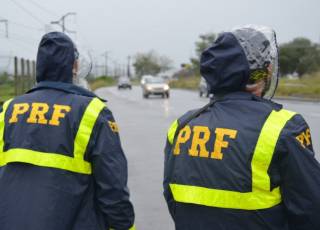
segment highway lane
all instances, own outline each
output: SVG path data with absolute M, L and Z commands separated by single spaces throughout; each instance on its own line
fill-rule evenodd
M 103 88 L 96 91 L 99 96 L 108 100 L 107 105 L 112 111 L 120 128 L 120 132 L 123 148 L 128 159 L 129 169 L 129 185 L 133 202 L 135 206 L 136 214 L 136 221 L 137 229 L 142 230 L 173 230 L 174 226 L 169 214 L 164 200 L 162 195 L 163 161 L 163 150 L 166 138 L 166 132 L 172 121 L 173 121 L 188 110 L 201 107 L 207 103 L 208 99 L 199 97 L 197 92 L 184 90 L 172 90 L 170 99 L 163 99 L 160 97 L 152 97 L 149 99 L 143 99 L 140 87 L 135 87 L 131 90 L 119 90 L 114 87 L 109 88 Z M 318 159 L 320 159 L 320 138 L 319 134 L 320 122 L 320 103 L 289 101 L 277 101 L 283 104 L 288 109 L 301 113 L 310 125 L 315 149 Z

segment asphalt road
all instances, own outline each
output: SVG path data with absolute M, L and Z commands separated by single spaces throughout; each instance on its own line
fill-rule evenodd
M 114 87 L 110 88 L 103 88 L 96 91 L 99 96 L 108 100 L 107 105 L 112 111 L 119 126 L 122 144 L 128 160 L 129 170 L 129 186 L 131 193 L 131 198 L 134 204 L 136 213 L 136 226 L 138 230 L 173 230 L 174 226 L 168 211 L 162 194 L 163 162 L 163 151 L 165 143 L 167 130 L 171 123 L 173 121 L 188 110 L 201 107 L 207 103 L 209 99 L 203 98 L 199 98 L 197 92 L 182 90 L 171 90 L 171 95 L 170 99 L 163 99 L 160 97 L 152 97 L 148 99 L 143 99 L 140 87 L 135 87 L 131 90 L 118 90 Z M 288 109 L 302 114 L 310 126 L 315 150 L 318 159 L 320 159 L 320 137 L 319 133 L 320 125 L 320 104 L 318 103 L 291 101 L 277 101 L 281 103 Z

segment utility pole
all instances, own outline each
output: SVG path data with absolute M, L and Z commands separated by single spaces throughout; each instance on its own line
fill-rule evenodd
M 108 56 L 109 52 L 107 51 L 105 51 L 102 55 L 105 59 L 105 75 L 108 76 Z
M 114 69 L 114 76 L 115 78 L 118 77 L 119 69 L 119 65 L 117 61 L 113 61 Z
M 5 25 L 6 34 L 6 38 L 8 38 L 9 37 L 8 32 L 8 20 L 6 19 L 0 19 L 0 23 L 4 23 Z
M 128 56 L 127 59 L 128 59 L 127 66 L 127 77 L 130 78 L 131 78 L 131 73 L 130 69 L 131 63 L 131 56 Z
M 65 21 L 66 17 L 73 15 L 75 16 L 77 14 L 74 12 L 69 12 L 67 13 L 60 18 L 59 20 L 55 21 L 51 21 L 51 24 L 55 24 L 61 26 L 62 30 L 63 31 L 61 32 L 76 33 L 76 31 L 68 30 L 65 25 Z

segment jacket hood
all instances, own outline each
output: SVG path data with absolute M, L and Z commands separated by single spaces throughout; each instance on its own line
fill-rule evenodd
M 63 82 L 68 83 L 72 83 L 73 74 L 72 73 L 73 66 L 75 59 L 75 46 L 71 39 L 65 34 L 60 32 L 51 32 L 43 36 L 38 49 L 37 59 L 36 74 L 36 78 L 37 82 L 46 81 Z
M 210 87 L 210 91 L 215 94 L 220 94 L 233 92 L 240 91 L 244 90 L 249 78 L 250 74 L 250 70 L 248 61 L 245 53 L 243 49 L 235 35 L 229 32 L 225 33 L 222 33 L 217 39 L 212 46 L 205 50 L 202 54 L 200 62 L 200 70 L 202 75 L 206 80 Z
M 108 101 L 98 96 L 92 92 L 88 90 L 78 86 L 74 84 L 59 82 L 44 81 L 36 84 L 36 86 L 28 91 L 27 92 L 27 93 L 31 93 L 38 90 L 51 89 L 53 89 L 65 92 L 67 93 L 79 95 L 89 97 L 96 97 L 100 99 L 100 100 L 104 102 Z

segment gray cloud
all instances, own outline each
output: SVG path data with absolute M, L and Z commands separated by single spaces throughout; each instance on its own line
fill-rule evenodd
M 57 0 L 53 1 L 43 0 L 14 0 L 33 14 L 36 18 L 32 17 L 11 0 L 1 0 L 0 17 L 13 22 L 9 24 L 9 40 L 4 38 L 4 25 L 0 23 L 0 54 L 7 55 L 17 55 L 35 58 L 37 45 L 44 31 L 44 24 L 57 19 L 63 14 L 70 11 L 77 12 L 76 22 L 71 16 L 67 21 L 69 28 L 78 32 L 77 39 L 93 50 L 96 58 L 102 61 L 102 53 L 106 50 L 110 51 L 110 56 L 119 62 L 125 62 L 127 55 L 152 49 L 173 59 L 176 66 L 188 60 L 190 56 L 194 55 L 194 44 L 199 34 L 209 32 L 219 32 L 242 24 L 262 24 L 272 26 L 277 32 L 279 42 L 285 42 L 299 36 L 307 37 L 318 42 L 320 38 L 320 21 L 318 15 L 320 4 L 319 0 L 271 0 L 267 1 L 257 0 L 226 0 L 222 1 L 208 0 L 102 0 L 81 1 L 71 0 Z M 28 27 L 21 26 L 20 24 L 27 25 Z

